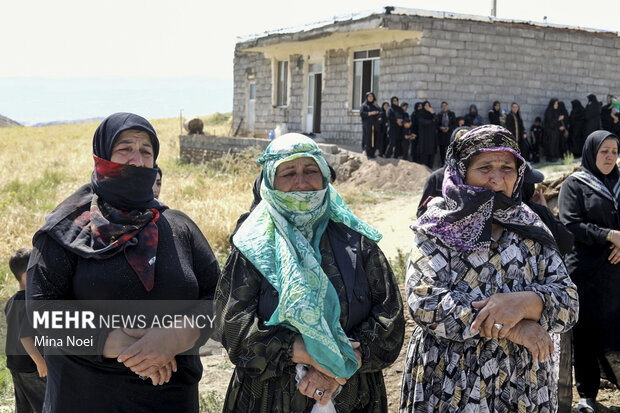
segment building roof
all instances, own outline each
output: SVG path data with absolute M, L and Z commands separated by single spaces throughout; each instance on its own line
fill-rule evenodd
M 281 35 L 315 32 L 319 29 L 326 29 L 330 26 L 336 25 L 348 22 L 351 23 L 374 17 L 389 15 L 414 16 L 456 20 L 473 21 L 492 23 L 520 24 L 543 28 L 551 28 L 575 31 L 579 31 L 618 36 L 618 32 L 606 30 L 565 25 L 554 24 L 514 19 L 508 19 L 489 16 L 482 16 L 439 11 L 386 6 L 386 7 L 338 16 L 317 22 L 296 26 L 267 31 L 257 34 L 237 37 L 237 43 L 253 43 L 269 37 L 277 37 Z

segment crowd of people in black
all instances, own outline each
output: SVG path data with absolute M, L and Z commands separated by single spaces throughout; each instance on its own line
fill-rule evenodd
M 363 127 L 362 149 L 370 159 L 376 156 L 389 158 L 393 157 L 423 164 L 432 169 L 437 151 L 439 155 L 440 164 L 443 165 L 449 140 L 453 130 L 460 126 L 476 127 L 487 123 L 503 126 L 508 129 L 517 140 L 523 157 L 530 162 L 540 162 L 543 158 L 549 162 L 554 162 L 568 154 L 580 158 L 585 138 L 593 131 L 603 129 L 616 134 L 620 134 L 620 122 L 617 108 L 619 104 L 615 96 L 607 95 L 607 103 L 603 106 L 594 94 L 588 95 L 586 107 L 577 98 L 571 101 L 572 108 L 569 113 L 564 103 L 556 98 L 551 99 L 542 117 L 536 117 L 528 132 L 525 127 L 520 112 L 519 103 L 513 102 L 508 113 L 502 110 L 500 101 L 494 101 L 486 121 L 479 113 L 475 104 L 470 105 L 468 113 L 457 117 L 446 101 L 441 101 L 441 111 L 435 112 L 429 101 L 416 102 L 411 113 L 408 112 L 408 102 L 402 102 L 395 96 L 379 105 L 374 92 L 368 92 L 360 110 Z

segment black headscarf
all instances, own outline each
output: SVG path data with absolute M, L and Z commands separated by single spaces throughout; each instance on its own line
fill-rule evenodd
M 596 160 L 597 154 L 603 142 L 608 139 L 615 139 L 620 148 L 619 138 L 613 133 L 603 130 L 599 130 L 590 134 L 585 141 L 582 154 L 582 162 L 581 167 L 587 170 L 604 184 L 607 189 L 613 194 L 614 193 L 614 189 L 620 177 L 620 172 L 616 165 L 609 174 L 605 175 L 600 171 L 596 165 Z
M 392 96 L 390 100 L 390 107 L 398 111 L 399 109 L 400 111 L 400 107 L 399 103 L 394 104 L 396 103 L 394 103 L 395 98 L 398 102 L 399 98 L 396 96 Z
M 575 99 L 571 101 L 572 108 L 570 116 L 571 118 L 580 119 L 584 119 L 585 117 L 585 109 L 581 103 L 578 99 Z
M 363 103 L 371 103 L 368 100 L 368 96 L 371 95 L 372 95 L 373 99 L 372 104 L 377 105 L 378 103 L 375 96 L 374 92 L 370 91 L 365 94 L 365 102 Z

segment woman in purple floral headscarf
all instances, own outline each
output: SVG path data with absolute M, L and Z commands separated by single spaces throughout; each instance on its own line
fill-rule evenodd
M 557 366 L 551 334 L 569 330 L 577 319 L 578 305 L 576 288 L 569 278 L 552 236 L 536 214 L 521 202 L 520 193 L 526 166 L 515 140 L 506 129 L 495 125 L 486 125 L 474 129 L 449 146 L 446 158 L 447 165 L 442 189 L 443 197 L 431 200 L 426 211 L 412 226 L 415 238 L 408 264 L 406 286 L 409 310 L 416 323 L 409 346 L 403 380 L 400 412 L 450 411 L 531 412 L 554 412 L 557 407 Z

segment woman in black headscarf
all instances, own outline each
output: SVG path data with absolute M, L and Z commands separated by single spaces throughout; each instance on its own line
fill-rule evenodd
M 569 127 L 571 147 L 572 152 L 575 157 L 581 157 L 582 150 L 585 138 L 584 132 L 585 122 L 585 110 L 579 99 L 571 100 L 572 109 L 569 118 Z
M 620 224 L 618 210 L 620 199 L 620 173 L 616 165 L 619 143 L 618 137 L 610 132 L 599 130 L 589 135 L 583 147 L 581 168 L 565 180 L 560 191 L 558 205 L 561 220 L 576 237 L 573 252 L 566 257 L 567 269 L 579 292 L 580 318 L 573 331 L 575 377 L 580 399 L 579 412 L 595 412 L 594 403 L 599 387 L 599 377 L 603 374 L 617 385 L 618 365 L 614 357 L 620 349 L 620 302 L 617 298 L 620 294 L 620 264 Z M 603 367 L 603 372 L 599 372 L 599 361 Z
M 388 126 L 387 111 L 390 106 L 390 102 L 384 101 L 381 106 L 381 112 L 379 116 L 380 136 L 380 146 L 378 147 L 379 151 L 379 156 L 382 157 L 384 156 L 387 149 L 389 143 L 388 132 Z
M 492 108 L 489 112 L 488 114 L 489 122 L 490 124 L 501 125 L 501 105 L 499 101 L 494 101 L 493 104 Z
M 83 186 L 61 203 L 46 219 L 46 223 L 33 237 L 34 246 L 27 274 L 27 295 L 29 311 L 67 310 L 88 300 L 96 311 L 105 303 L 113 303 L 112 315 L 126 316 L 119 300 L 131 300 L 132 312 L 139 305 L 157 300 L 178 300 L 194 314 L 207 314 L 205 305 L 213 296 L 220 272 L 217 261 L 208 243 L 194 222 L 182 212 L 170 209 L 154 198 L 152 187 L 156 177 L 156 161 L 159 151 L 159 143 L 155 130 L 146 119 L 131 113 L 116 113 L 105 119 L 96 130 L 93 140 L 94 169 L 90 183 Z M 72 347 L 69 342 L 55 342 L 55 348 L 45 347 L 48 377 L 44 408 L 46 412 L 168 412 L 172 411 L 199 412 L 198 385 L 202 372 L 202 365 L 196 353 L 180 354 L 197 348 L 207 340 L 208 331 L 196 328 L 153 328 L 153 313 L 143 314 L 144 323 L 135 324 L 140 330 L 104 326 L 96 322 L 94 329 L 72 331 L 75 338 L 90 338 L 92 346 Z M 51 300 L 64 300 L 62 304 Z M 119 327 L 132 327 L 123 323 Z
M 587 95 L 588 102 L 585 108 L 585 125 L 584 136 L 589 136 L 593 132 L 601 129 L 601 108 L 602 104 L 598 101 L 596 96 L 593 94 Z
M 483 125 L 483 121 L 482 117 L 478 114 L 477 106 L 475 104 L 471 104 L 469 108 L 469 112 L 464 116 L 466 126 L 474 127 Z
M 373 92 L 368 92 L 366 95 L 366 99 L 360 109 L 360 115 L 362 120 L 363 136 L 362 147 L 369 158 L 374 158 L 376 150 L 382 145 L 379 141 L 380 133 L 380 109 L 377 105 L 375 96 Z
M 519 105 L 514 101 L 511 106 L 511 110 L 506 117 L 506 124 L 505 128 L 509 130 L 516 140 L 520 148 L 521 153 L 526 160 L 529 160 L 529 150 L 526 139 L 527 133 L 524 127 L 522 119 L 520 114 L 520 110 Z
M 560 140 L 562 131 L 560 122 L 564 119 L 561 116 L 559 109 L 559 103 L 557 98 L 552 98 L 549 103 L 545 111 L 543 124 L 544 126 L 543 132 L 544 134 L 545 154 L 547 161 L 552 162 L 556 161 L 557 159 L 561 157 L 561 144 Z

